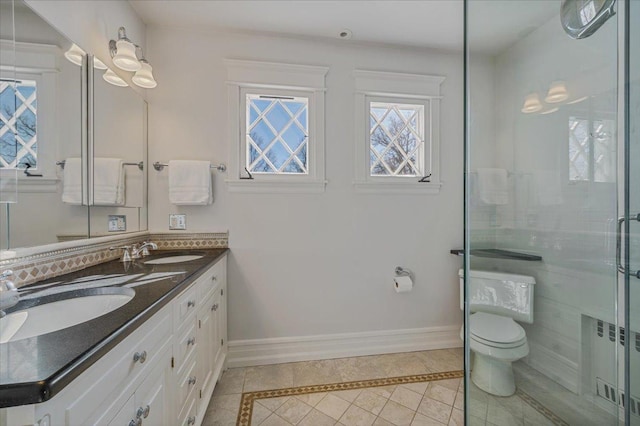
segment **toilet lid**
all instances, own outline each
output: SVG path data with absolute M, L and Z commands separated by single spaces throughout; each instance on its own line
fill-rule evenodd
M 512 319 L 507 317 L 487 313 L 479 312 L 470 316 L 470 330 L 472 334 L 480 339 L 491 342 L 500 343 L 513 343 L 518 342 L 526 338 L 526 334 L 523 328 Z

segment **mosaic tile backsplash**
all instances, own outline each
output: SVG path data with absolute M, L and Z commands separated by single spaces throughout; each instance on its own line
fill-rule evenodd
M 89 241 L 75 247 L 41 253 L 34 255 L 0 261 L 0 270 L 11 269 L 14 273 L 13 281 L 17 288 L 40 281 L 62 275 L 119 258 L 121 254 L 121 250 L 110 250 L 110 247 L 135 244 L 148 240 L 156 243 L 159 250 L 228 248 L 228 233 L 166 234 L 156 233 L 132 237 L 124 237 L 120 240 L 98 243 Z

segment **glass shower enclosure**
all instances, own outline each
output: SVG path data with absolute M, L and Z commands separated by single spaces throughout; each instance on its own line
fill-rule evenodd
M 640 1 L 590 0 L 465 0 L 465 128 L 465 315 L 466 425 L 640 425 L 640 215 Z M 527 322 L 495 314 L 490 305 L 505 305 L 515 300 L 533 309 L 533 321 Z M 507 293 L 479 291 L 487 275 L 501 283 Z M 528 282 L 535 282 L 530 305 L 517 290 Z M 515 382 L 515 392 L 501 383 Z

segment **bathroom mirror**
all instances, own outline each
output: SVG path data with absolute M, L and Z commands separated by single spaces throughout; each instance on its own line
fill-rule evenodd
M 3 62 L 13 56 L 15 95 L 11 100 L 8 92 L 3 92 L 2 108 L 4 133 L 0 165 L 3 175 L 12 174 L 17 177 L 14 192 L 8 191 L 5 195 L 12 199 L 5 198 L 1 204 L 2 241 L 0 249 L 30 247 L 58 242 L 67 234 L 78 240 L 89 236 L 88 207 L 80 202 L 71 204 L 62 201 L 63 170 L 57 163 L 67 158 L 82 157 L 83 136 L 82 121 L 82 80 L 82 55 L 74 58 L 73 63 L 64 56 L 74 44 L 37 15 L 22 1 L 2 1 L 0 36 L 3 49 L 11 44 L 15 35 L 15 54 L 2 55 L 2 69 L 6 70 L 8 65 Z M 10 19 L 12 9 L 15 28 L 5 24 L 5 20 Z M 78 192 L 82 191 L 82 181 L 78 180 Z
M 592 0 L 588 1 L 582 0 L 563 0 L 561 6 L 561 19 L 562 25 L 566 33 L 571 37 L 575 39 L 580 39 L 588 37 L 604 24 L 605 21 L 615 14 L 614 6 L 616 0 Z
M 135 232 L 147 229 L 147 196 L 146 192 L 148 171 L 147 152 L 147 104 L 136 92 L 122 81 L 118 82 L 112 78 L 105 79 L 104 75 L 109 71 L 101 62 L 94 58 L 89 58 L 94 60 L 92 106 L 93 110 L 93 127 L 89 137 L 89 143 L 93 150 L 92 166 L 90 170 L 92 177 L 92 197 L 90 211 L 90 237 L 96 237 L 126 232 Z M 117 188 L 113 187 L 113 177 L 120 172 L 121 185 Z M 121 85 L 112 84 L 114 81 Z

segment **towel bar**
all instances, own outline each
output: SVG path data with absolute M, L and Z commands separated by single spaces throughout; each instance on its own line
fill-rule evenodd
M 123 162 L 123 166 L 137 166 L 142 172 L 144 169 L 144 163 L 145 162 L 142 161 L 138 162 Z M 60 160 L 62 161 L 58 161 L 55 163 L 63 169 L 64 169 L 66 162 L 66 160 Z
M 153 166 L 156 171 L 162 171 L 165 167 L 169 167 L 167 163 L 166 163 L 157 162 L 153 163 Z M 224 164 L 220 164 L 218 165 L 211 165 L 210 168 L 215 169 L 221 172 L 225 172 L 226 170 L 226 165 Z

